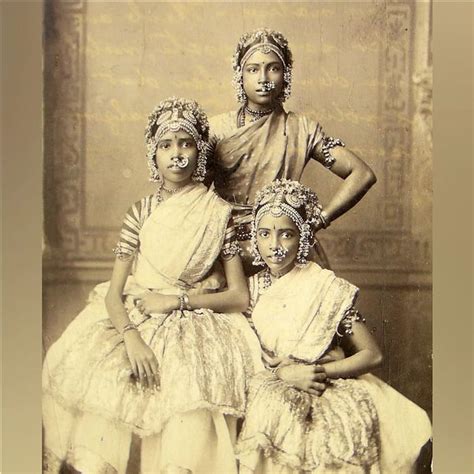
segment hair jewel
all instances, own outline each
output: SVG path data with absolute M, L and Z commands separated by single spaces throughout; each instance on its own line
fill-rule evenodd
M 278 193 L 280 194 L 277 194 L 273 203 L 270 210 L 271 215 L 275 217 L 280 217 L 284 212 L 282 205 L 283 197 L 283 193 Z
M 259 223 L 264 216 L 269 214 L 275 217 L 279 217 L 284 214 L 291 219 L 297 227 L 300 235 L 299 244 L 296 260 L 298 265 L 306 265 L 310 247 L 314 244 L 314 227 L 321 223 L 321 216 L 322 208 L 315 193 L 305 186 L 295 181 L 287 180 L 277 180 L 265 187 L 257 194 L 253 209 L 253 216 L 251 232 L 251 251 L 254 257 L 253 265 L 263 265 L 264 262 L 258 250 L 257 241 L 257 231 Z
M 297 196 L 294 194 L 286 194 L 285 197 L 285 199 L 291 206 L 296 208 L 301 206 L 303 203 L 303 199 L 302 201 L 301 197 Z
M 233 83 L 236 93 L 238 101 L 243 103 L 247 101 L 247 97 L 243 88 L 243 67 L 252 54 L 258 50 L 266 54 L 273 52 L 277 55 L 283 66 L 283 75 L 284 87 L 279 100 L 283 102 L 288 99 L 291 93 L 292 74 L 293 60 L 291 50 L 289 49 L 288 42 L 284 35 L 277 31 L 266 28 L 261 28 L 242 35 L 238 43 L 233 57 L 232 64 L 234 72 Z M 264 87 L 271 87 L 270 84 Z M 274 89 L 265 89 L 267 91 Z
M 197 125 L 197 121 L 195 117 L 192 113 L 187 110 L 184 110 L 183 113 L 183 117 L 187 120 L 193 124 Z
M 209 150 L 208 144 L 209 136 L 209 125 L 207 117 L 204 112 L 195 101 L 179 98 L 172 97 L 159 103 L 158 105 L 149 116 L 147 126 L 145 130 L 145 138 L 147 150 L 147 160 L 150 173 L 150 181 L 161 182 L 161 177 L 155 159 L 159 138 L 170 131 L 175 132 L 181 130 L 189 134 L 194 140 L 199 153 L 196 168 L 193 174 L 193 180 L 198 181 L 203 181 L 206 173 L 206 167 L 207 157 Z

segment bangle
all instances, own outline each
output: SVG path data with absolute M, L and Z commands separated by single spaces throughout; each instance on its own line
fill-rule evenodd
M 277 372 L 280 367 L 278 366 L 274 367 L 271 367 L 268 369 L 271 373 L 277 377 L 278 377 L 278 376 Z
M 126 332 L 132 330 L 137 330 L 137 326 L 133 323 L 127 323 L 122 329 L 121 333 L 122 335 Z
M 328 217 L 326 212 L 323 209 L 320 213 L 320 217 L 322 224 L 323 228 L 325 229 L 330 226 L 330 221 Z
M 183 294 L 179 295 L 179 302 L 180 304 L 179 309 L 181 312 L 186 309 L 187 310 L 191 310 L 191 307 L 189 303 L 189 296 L 185 293 L 181 293 Z
M 182 311 L 184 310 L 185 304 L 183 296 L 184 295 L 180 295 L 178 296 L 179 300 L 179 311 L 183 312 Z
M 184 304 L 184 306 L 186 310 L 190 310 L 192 309 L 189 301 L 189 297 L 187 293 L 183 293 L 182 297 Z
M 321 150 L 323 155 L 323 165 L 327 168 L 331 168 L 336 160 L 330 153 L 331 148 L 338 146 L 345 147 L 345 145 L 340 139 L 331 137 L 327 135 L 323 140 L 322 146 Z

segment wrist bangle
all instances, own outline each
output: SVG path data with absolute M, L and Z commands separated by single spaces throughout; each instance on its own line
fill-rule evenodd
M 181 293 L 183 294 L 179 295 L 179 302 L 180 304 L 179 309 L 182 313 L 183 310 L 190 310 L 192 309 L 189 302 L 189 296 L 185 293 Z
M 279 366 L 275 366 L 277 367 L 270 367 L 268 370 L 273 374 L 278 377 L 277 370 L 278 372 Z
M 192 309 L 189 301 L 189 297 L 187 293 L 183 293 L 182 298 L 183 298 L 184 306 L 186 310 L 190 310 Z
M 122 329 L 121 333 L 122 335 L 126 332 L 132 330 L 137 330 L 137 326 L 133 323 L 127 323 Z
M 320 217 L 322 224 L 323 228 L 325 229 L 330 226 L 330 221 L 328 217 L 326 212 L 323 209 L 320 213 Z

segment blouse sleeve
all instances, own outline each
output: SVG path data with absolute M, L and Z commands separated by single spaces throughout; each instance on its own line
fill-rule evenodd
M 151 196 L 142 199 L 131 206 L 127 212 L 123 221 L 119 240 L 116 247 L 113 250 L 114 254 L 121 260 L 127 260 L 134 256 L 139 247 L 139 232 L 145 220 L 149 215 L 151 211 Z
M 221 250 L 220 257 L 224 260 L 230 260 L 236 255 L 241 253 L 241 249 L 237 239 L 237 234 L 235 228 L 234 223 L 231 217 L 228 222 L 227 227 L 225 233 L 224 242 Z

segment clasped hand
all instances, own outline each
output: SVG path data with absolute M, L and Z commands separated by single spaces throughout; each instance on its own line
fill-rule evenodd
M 176 307 L 179 302 L 178 297 L 171 295 L 165 295 L 155 292 L 150 291 L 140 295 L 135 298 L 135 304 L 136 306 L 142 314 L 147 315 L 153 313 L 167 313 L 173 311 Z
M 329 382 L 324 367 L 321 365 L 297 363 L 288 358 L 279 358 L 269 356 L 263 352 L 263 358 L 269 366 L 276 368 L 276 374 L 281 380 L 298 389 L 317 396 L 321 396 L 324 392 Z
M 282 380 L 298 389 L 302 390 L 313 395 L 319 396 L 323 394 L 327 386 L 328 379 L 324 367 L 317 365 L 310 365 L 295 363 L 281 366 L 277 369 L 277 375 Z

